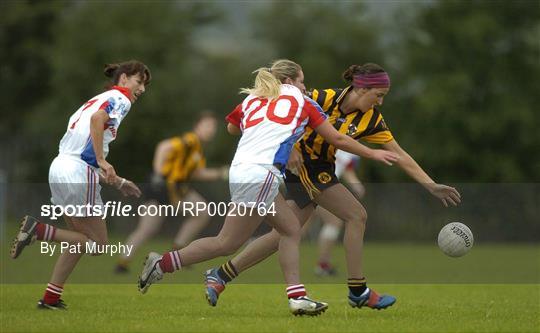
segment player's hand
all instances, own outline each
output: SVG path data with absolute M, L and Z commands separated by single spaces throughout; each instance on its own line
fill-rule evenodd
M 114 185 L 117 179 L 117 176 L 114 167 L 109 163 L 105 160 L 104 159 L 102 160 L 98 160 L 97 162 L 99 167 L 100 167 L 102 175 L 104 179 L 107 184 Z
M 136 184 L 131 181 L 124 178 L 120 178 L 120 182 L 117 185 L 117 189 L 125 196 L 134 196 L 138 198 L 141 196 L 141 191 Z
M 394 163 L 398 161 L 400 157 L 396 153 L 385 150 L 379 149 L 372 149 L 370 159 L 372 159 L 386 164 L 390 166 Z
M 286 167 L 289 170 L 294 174 L 298 176 L 299 175 L 299 171 L 304 162 L 303 159 L 302 155 L 300 152 L 293 148 L 291 151 L 289 159 Z
M 446 208 L 450 205 L 457 206 L 461 201 L 461 196 L 459 192 L 454 187 L 446 186 L 448 185 L 439 184 L 433 183 L 435 184 L 430 184 L 428 188 L 431 194 L 440 199 Z

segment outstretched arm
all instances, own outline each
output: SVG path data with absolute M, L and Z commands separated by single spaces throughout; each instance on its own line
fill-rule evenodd
M 395 153 L 391 153 L 380 149 L 372 149 L 363 145 L 346 135 L 340 133 L 326 120 L 314 129 L 324 138 L 324 139 L 337 148 L 365 158 L 376 160 L 390 166 L 400 158 Z
M 383 145 L 383 148 L 395 153 L 400 157 L 397 162 L 398 166 L 408 174 L 412 178 L 423 186 L 433 195 L 440 199 L 447 208 L 449 203 L 457 207 L 457 204 L 461 202 L 460 197 L 461 199 L 460 193 L 453 187 L 435 183 L 431 178 L 408 153 L 394 140 L 393 140 Z

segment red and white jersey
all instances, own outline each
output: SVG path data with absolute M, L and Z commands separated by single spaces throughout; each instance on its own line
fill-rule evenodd
M 75 156 L 81 159 L 91 166 L 98 167 L 90 133 L 90 124 L 91 116 L 100 109 L 104 109 L 108 114 L 110 118 L 108 122 L 104 125 L 103 146 L 104 157 L 107 156 L 109 149 L 109 143 L 115 140 L 120 123 L 130 110 L 131 104 L 129 97 L 130 95 L 130 90 L 122 87 L 114 86 L 112 89 L 94 97 L 83 105 L 70 117 L 66 132 L 60 142 L 59 149 L 59 154 Z
M 305 125 L 315 128 L 325 121 L 326 116 L 318 104 L 302 94 L 300 90 L 294 86 L 282 83 L 280 96 L 272 101 L 249 94 L 226 118 L 228 122 L 242 129 L 242 136 L 238 144 L 237 150 L 231 165 L 246 163 L 251 163 L 272 165 L 279 164 L 284 167 L 287 163 L 293 145 L 301 137 L 305 130 Z

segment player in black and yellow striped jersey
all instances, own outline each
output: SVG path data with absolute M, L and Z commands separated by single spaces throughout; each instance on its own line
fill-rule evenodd
M 206 201 L 199 193 L 189 187 L 188 182 L 192 180 L 209 181 L 227 177 L 228 167 L 213 169 L 206 168 L 206 161 L 203 149 L 204 144 L 212 141 L 216 133 L 217 121 L 216 117 L 211 112 L 203 112 L 199 117 L 192 131 L 162 141 L 157 145 L 153 161 L 153 172 L 150 183 L 150 189 L 146 193 L 146 205 L 165 204 L 175 204 L 180 200 L 188 202 L 202 202 Z M 125 253 L 120 259 L 116 268 L 117 273 L 127 272 L 131 257 L 139 246 L 158 231 L 166 217 L 160 216 L 142 216 L 136 229 L 126 240 L 125 245 L 133 245 L 133 249 L 128 257 Z M 210 217 L 202 212 L 196 216 L 190 217 L 183 222 L 181 227 L 173 242 L 173 248 L 181 248 L 189 244 L 210 221 Z
M 295 149 L 302 154 L 302 159 L 308 162 L 303 165 L 299 165 L 295 172 L 288 171 L 287 178 L 289 183 L 295 183 L 299 181 L 303 184 L 302 188 L 290 186 L 289 197 L 294 199 L 300 208 L 304 208 L 319 194 L 327 188 L 339 182 L 335 174 L 335 162 L 336 148 L 325 140 L 322 136 L 312 129 L 308 128 L 302 139 L 295 144 Z M 385 144 L 394 140 L 393 136 L 385 122 L 381 113 L 378 109 L 378 105 L 373 105 L 365 112 L 354 110 L 348 113 L 341 108 L 346 97 L 353 92 L 354 87 L 350 86 L 343 89 L 315 89 L 309 94 L 323 109 L 328 116 L 328 120 L 338 131 L 355 139 L 377 144 Z M 383 93 L 379 92 L 379 98 L 384 97 Z
M 393 137 L 376 105 L 365 112 L 355 112 L 344 114 L 339 105 L 354 87 L 350 86 L 344 89 L 328 89 L 320 90 L 314 89 L 310 95 L 323 109 L 328 116 L 328 120 L 339 132 L 347 135 L 357 140 L 363 140 L 372 143 L 383 144 L 392 141 Z M 297 145 L 304 155 L 309 155 L 309 159 L 318 159 L 333 162 L 335 161 L 336 148 L 328 143 L 322 136 L 312 129 L 308 128 L 302 139 Z
M 287 189 L 288 203 L 304 225 L 318 204 L 346 223 L 343 243 L 346 251 L 349 294 L 348 301 L 351 306 L 358 307 L 366 306 L 375 309 L 382 309 L 392 305 L 397 300 L 392 296 L 379 294 L 367 287 L 362 268 L 363 241 L 367 215 L 365 208 L 351 192 L 336 179 L 335 172 L 335 148 L 315 132 L 308 130 L 292 151 L 288 162 L 285 181 Z M 355 139 L 380 144 L 385 149 L 398 155 L 397 165 L 416 181 L 421 184 L 433 195 L 442 201 L 445 206 L 456 205 L 460 202 L 460 194 L 455 188 L 435 183 L 408 153 L 400 147 L 390 131 L 378 109 L 390 87 L 389 75 L 378 65 L 369 63 L 362 65 L 352 65 L 344 72 L 343 77 L 350 85 L 343 89 L 314 89 L 312 96 L 328 116 L 328 120 L 339 132 Z M 244 250 L 226 264 L 233 269 L 236 276 L 248 268 L 260 262 L 277 250 L 279 242 L 279 232 L 273 231 L 257 239 L 244 248 Z
M 195 170 L 206 168 L 206 160 L 204 155 L 200 138 L 194 131 L 162 141 L 158 146 L 154 160 L 154 171 L 151 182 L 155 190 L 154 197 L 161 203 L 176 203 L 187 193 L 188 187 L 184 184 L 191 176 Z

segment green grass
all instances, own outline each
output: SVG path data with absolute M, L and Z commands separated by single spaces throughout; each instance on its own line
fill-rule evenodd
M 0 250 L 0 332 L 142 332 L 165 331 L 200 332 L 465 332 L 540 332 L 540 264 L 538 257 L 540 247 L 535 244 L 476 244 L 470 254 L 458 259 L 446 257 L 432 244 L 367 243 L 364 256 L 365 272 L 372 287 L 380 292 L 393 294 L 399 299 L 396 305 L 384 311 L 350 308 L 346 301 L 347 290 L 343 249 L 339 246 L 333 254 L 341 275 L 331 278 L 317 278 L 312 273 L 317 249 L 311 244 L 302 245 L 302 278 L 311 296 L 329 302 L 329 310 L 319 318 L 294 318 L 288 311 L 282 276 L 275 256 L 244 273 L 232 284 L 228 286 L 217 308 L 209 307 L 203 297 L 202 272 L 209 267 L 218 265 L 224 259 L 217 259 L 165 277 L 163 283 L 153 286 L 147 295 L 139 295 L 135 283 L 145 254 L 151 249 L 161 252 L 167 249 L 169 241 L 153 240 L 136 254 L 131 273 L 121 276 L 112 273 L 116 258 L 107 256 L 97 257 L 84 257 L 70 278 L 63 296 L 70 308 L 66 313 L 35 310 L 36 301 L 42 296 L 45 284 L 49 278 L 55 258 L 39 254 L 39 245 L 30 246 L 17 260 L 8 259 L 9 241 L 4 238 Z M 111 242 L 117 242 L 119 238 L 111 237 Z
M 540 262 L 538 258 L 540 246 L 523 244 L 477 244 L 469 254 L 460 258 L 451 258 L 446 256 L 433 244 L 372 243 L 366 242 L 364 260 L 365 273 L 371 282 L 389 284 L 505 284 L 536 284 L 540 282 Z M 130 274 L 119 276 L 112 273 L 117 258 L 108 256 L 94 257 L 84 256 L 70 278 L 71 283 L 95 283 L 99 284 L 116 283 L 135 283 L 146 254 L 151 250 L 162 253 L 168 249 L 168 242 L 154 239 L 135 254 Z M 39 243 L 30 247 L 16 260 L 9 259 L 9 242 L 4 242 L 0 252 L 0 278 L 3 283 L 42 283 L 49 279 L 56 258 L 40 254 Z M 316 248 L 313 244 L 305 243 L 302 247 L 301 273 L 303 281 L 307 283 L 327 283 L 340 284 L 346 280 L 344 251 L 342 247 L 337 247 L 334 252 L 334 262 L 341 273 L 336 277 L 328 278 L 318 278 L 312 274 L 317 255 Z M 279 269 L 277 258 L 275 255 L 253 268 L 243 273 L 237 283 L 282 283 L 282 275 Z M 207 268 L 221 264 L 225 260 L 221 258 L 197 265 L 181 274 L 170 275 L 165 279 L 166 283 L 200 283 L 202 274 Z M 120 239 L 112 238 L 111 242 L 116 242 Z
M 350 308 L 346 303 L 344 286 L 331 284 L 310 286 L 311 295 L 330 302 L 329 310 L 320 317 L 294 317 L 288 313 L 283 287 L 275 284 L 266 285 L 229 285 L 216 308 L 209 307 L 203 297 L 203 285 L 156 285 L 144 296 L 138 294 L 135 285 L 69 285 L 66 291 L 70 309 L 66 312 L 39 311 L 34 309 L 36 298 L 43 290 L 43 285 L 2 285 L 1 332 L 151 332 L 156 331 L 199 332 L 530 332 L 539 332 L 539 285 L 375 285 L 382 291 L 397 295 L 398 301 L 395 306 L 383 311 Z

